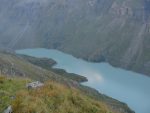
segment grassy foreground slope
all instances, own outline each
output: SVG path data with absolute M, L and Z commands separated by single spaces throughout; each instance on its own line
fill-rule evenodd
M 26 82 L 26 78 L 30 78 L 32 80 L 36 80 L 44 82 L 49 80 L 53 81 L 58 84 L 62 84 L 72 89 L 72 88 L 78 90 L 79 90 L 80 93 L 88 97 L 101 102 L 107 106 L 112 111 L 116 113 L 134 113 L 126 104 L 109 97 L 100 93 L 94 89 L 82 85 L 79 83 L 87 80 L 81 76 L 81 77 L 78 75 L 74 75 L 64 72 L 64 70 L 53 70 L 51 67 L 51 63 L 53 64 L 51 60 L 49 59 L 40 59 L 32 57 L 25 57 L 19 56 L 13 53 L 5 52 L 0 52 L 0 72 L 1 74 L 15 79 L 12 80 L 14 81 L 13 83 L 8 80 L 7 81 L 5 85 L 1 84 L 0 85 L 0 89 L 2 92 L 0 95 L 1 98 L 4 98 L 1 96 L 5 96 L 3 92 L 6 92 L 7 95 L 8 93 L 8 98 L 3 97 L 6 99 L 6 101 L 5 102 L 9 104 L 7 100 L 12 98 L 10 94 L 17 94 L 14 92 L 22 90 L 27 89 L 25 89 L 25 85 L 28 80 Z M 46 63 L 47 66 L 46 67 L 43 65 L 45 61 L 50 61 L 50 64 Z M 19 80 L 15 78 L 17 77 L 21 78 L 22 82 L 17 81 L 15 80 Z M 61 90 L 58 92 L 64 94 L 66 90 L 63 91 Z M 4 104 L 3 103 L 0 98 L 0 104 Z M 7 91 L 7 90 L 11 91 L 7 93 Z M 72 77 L 75 76 L 77 77 Z M 4 86 L 6 85 L 7 87 Z M 35 63 L 36 61 L 36 65 Z
M 0 76 L 0 98 L 1 102 L 0 107 L 0 112 L 3 112 L 4 109 L 11 104 L 12 105 L 13 113 L 112 113 L 107 106 L 103 103 L 99 101 L 96 101 L 82 94 L 79 90 L 59 84 L 53 81 L 47 81 L 43 87 L 37 89 L 31 90 L 27 90 L 26 86 L 26 82 L 27 83 L 32 81 L 28 79 L 11 78 L 7 78 Z

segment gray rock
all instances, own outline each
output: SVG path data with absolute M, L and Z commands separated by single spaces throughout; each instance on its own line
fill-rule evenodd
M 12 113 L 12 106 L 10 106 L 3 112 L 6 113 Z
M 38 88 L 44 86 L 44 84 L 38 81 L 30 83 L 29 83 L 25 86 L 29 89 L 33 89 Z

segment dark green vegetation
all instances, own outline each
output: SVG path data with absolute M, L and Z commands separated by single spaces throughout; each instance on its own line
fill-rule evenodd
M 61 111 L 65 113 L 65 112 L 74 111 L 73 113 L 77 113 L 78 109 L 86 113 L 91 113 L 91 111 L 94 113 L 108 113 L 105 111 L 111 111 L 117 113 L 135 113 L 129 109 L 127 105 L 116 100 L 101 94 L 95 90 L 91 88 L 84 86 L 80 85 L 78 79 L 80 79 L 79 75 L 75 78 L 70 78 L 68 73 L 63 73 L 63 75 L 59 74 L 51 69 L 53 68 L 47 69 L 42 66 L 42 65 L 45 60 L 49 60 L 51 65 L 55 63 L 55 61 L 48 59 L 35 59 L 32 57 L 23 56 L 19 56 L 15 54 L 6 52 L 0 52 L 0 67 L 2 75 L 9 76 L 8 78 L 2 77 L 0 79 L 0 105 L 1 110 L 2 110 L 12 103 L 13 106 L 15 110 L 20 110 L 20 109 L 16 109 L 19 105 L 22 111 L 22 109 L 28 110 L 31 107 L 27 105 L 31 105 L 33 101 L 36 102 L 35 106 L 32 106 L 31 109 L 32 112 L 37 110 L 52 110 L 52 113 L 56 110 L 60 110 L 59 106 L 60 107 L 65 111 Z M 42 89 L 38 90 L 34 90 L 30 92 L 29 93 L 25 87 L 26 83 L 31 81 L 32 80 L 38 80 L 42 81 L 46 84 L 48 84 Z M 12 100 L 11 97 L 15 97 L 13 96 L 17 96 L 15 101 Z M 37 92 L 39 91 L 42 92 L 46 91 L 47 92 L 41 94 Z M 34 62 L 37 61 L 37 62 L 36 66 L 33 62 Z M 50 80 L 50 82 L 44 82 L 48 80 Z M 59 84 L 63 84 L 62 88 Z M 38 106 L 42 104 L 41 108 Z M 26 79 L 26 78 L 30 78 L 31 80 Z M 20 78 L 16 78 L 17 75 Z M 19 111 L 15 111 L 17 112 L 21 113 Z M 57 111 L 55 111 L 59 113 L 61 112 Z M 20 97 L 24 97 L 25 98 L 20 98 Z M 46 96 L 50 95 L 50 97 Z M 46 101 L 45 97 L 47 97 Z M 81 102 L 82 105 L 79 104 Z M 69 104 L 69 108 L 65 108 L 68 107 Z M 81 106 L 76 105 L 78 104 Z M 37 98 L 40 97 L 39 99 Z M 102 110 L 101 112 L 99 111 Z M 45 111 L 43 112 L 46 113 Z
M 150 10 L 149 6 L 150 2 L 149 0 L 20 0 L 1 0 L 0 9 L 0 22 L 1 26 L 0 29 L 0 46 L 8 48 L 18 49 L 27 48 L 41 47 L 50 48 L 54 48 L 71 54 L 78 57 L 91 61 L 106 61 L 115 66 L 123 67 L 123 68 L 150 75 L 150 37 Z
M 86 82 L 87 80 L 87 78 L 83 77 L 83 76 L 72 73 L 67 73 L 65 70 L 61 69 L 55 69 L 51 67 L 54 66 L 56 63 L 54 60 L 46 58 L 38 58 L 22 55 L 20 56 L 22 57 L 26 60 L 33 64 L 41 67 L 48 70 L 52 71 L 57 74 L 70 79 L 74 80 L 78 82 Z

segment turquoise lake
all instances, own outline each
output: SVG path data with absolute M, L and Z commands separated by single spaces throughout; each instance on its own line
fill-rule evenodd
M 85 61 L 81 59 L 76 58 L 71 55 L 61 52 L 57 50 L 38 48 L 36 49 L 31 49 L 17 50 L 16 53 L 21 54 L 32 56 L 40 58 L 42 57 L 46 58 L 50 58 L 54 59 L 57 63 L 58 64 L 54 66 L 54 68 L 58 68 L 65 69 L 67 72 L 79 74 L 84 76 L 88 78 L 88 82 L 82 84 L 89 86 L 96 89 L 101 93 L 105 94 L 120 101 L 127 103 L 129 107 L 137 113 L 150 113 L 150 77 L 148 77 L 144 75 L 129 71 L 114 67 L 113 67 L 107 63 L 94 63 Z

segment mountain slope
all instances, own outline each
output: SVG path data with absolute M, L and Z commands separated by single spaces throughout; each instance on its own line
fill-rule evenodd
M 45 60 L 31 57 L 23 56 L 19 56 L 13 53 L 4 52 L 0 52 L 0 71 L 2 75 L 8 76 L 8 79 L 6 79 L 2 77 L 2 80 L 0 80 L 0 103 L 1 101 L 0 105 L 3 108 L 7 107 L 10 102 L 9 97 L 14 96 L 9 94 L 9 93 L 13 93 L 14 94 L 21 90 L 24 90 L 26 95 L 26 93 L 27 93 L 24 87 L 25 87 L 25 84 L 28 80 L 25 79 L 28 78 L 34 80 L 38 80 L 44 82 L 49 80 L 52 81 L 57 84 L 61 84 L 72 89 L 72 88 L 80 91 L 80 93 L 94 100 L 100 101 L 101 102 L 105 104 L 112 112 L 121 113 L 134 113 L 127 105 L 123 103 L 109 97 L 105 95 L 101 94 L 97 91 L 91 88 L 84 86 L 80 85 L 80 82 L 86 81 L 86 79 L 81 76 L 81 77 L 78 75 L 73 75 L 65 72 L 61 70 L 52 70 L 51 68 L 49 69 L 46 68 L 42 65 Z M 33 63 L 35 60 L 38 64 L 38 66 L 34 64 Z M 34 95 L 27 94 L 28 97 L 32 96 Z M 6 85 L 5 82 L 3 85 L 3 80 L 6 80 Z M 77 76 L 75 77 L 69 77 L 69 75 L 72 76 Z M 5 93 L 8 94 L 5 98 Z M 21 79 L 21 81 L 17 81 L 19 80 L 17 78 Z M 2 102 L 2 99 L 4 99 L 4 102 Z M 35 93 L 36 95 L 36 91 L 32 93 Z M 11 79 L 13 80 L 9 80 L 9 78 Z M 43 102 L 43 98 L 41 98 L 42 100 Z M 50 58 L 49 61 L 51 61 Z M 32 64 L 30 63 L 32 61 Z M 47 87 L 46 90 L 48 90 Z M 64 91 L 63 95 L 65 93 Z M 4 96 L 4 98 L 1 97 Z M 53 60 L 52 63 L 54 62 Z M 62 76 L 61 74 L 62 72 Z M 5 100 L 6 98 L 6 102 Z
M 88 79 L 82 76 L 70 73 L 67 73 L 66 71 L 59 69 L 53 69 L 52 66 L 57 63 L 51 59 L 40 58 L 28 57 L 30 56 L 16 55 L 15 53 L 11 53 L 3 51 L 4 52 L 0 52 L 0 73 L 5 75 L 10 76 L 28 77 L 33 79 L 36 80 L 44 81 L 48 79 L 55 80 L 62 82 L 65 82 L 65 77 L 67 80 L 71 80 L 79 83 L 82 82 L 86 82 L 87 80 Z
M 28 91 L 26 87 L 25 87 L 27 82 L 28 83 L 32 81 L 31 80 L 25 79 L 9 78 L 5 78 L 1 76 L 0 77 L 0 82 L 1 80 L 0 87 L 0 94 L 4 94 L 0 97 L 1 101 L 0 108 L 0 112 L 3 112 L 4 109 L 11 104 L 12 105 L 13 113 L 23 113 L 21 112 L 28 113 L 54 113 L 70 113 L 68 112 L 75 113 L 105 113 L 107 112 L 112 113 L 107 106 L 103 103 L 94 100 L 86 96 L 85 96 L 79 91 L 75 89 L 64 86 L 61 85 L 52 81 L 47 81 L 44 86 L 36 90 L 37 89 Z M 9 98 L 11 97 L 15 97 L 13 99 Z
M 150 6 L 149 8 L 150 0 L 84 0 L 20 0 L 1 0 L 0 9 L 1 7 L 0 14 L 1 23 L 0 30 L 0 45 L 9 48 L 17 49 L 38 47 L 53 48 L 58 49 L 71 54 L 77 57 L 80 57 L 92 61 L 106 61 L 113 65 L 150 75 L 150 45 L 149 47 L 150 41 Z

